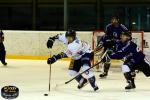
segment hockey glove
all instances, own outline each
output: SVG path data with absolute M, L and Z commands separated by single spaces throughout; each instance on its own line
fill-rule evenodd
M 56 62 L 58 60 L 62 58 L 68 57 L 64 54 L 66 53 L 61 52 L 60 54 L 56 55 L 54 55 L 50 58 L 48 58 L 47 63 L 48 64 L 52 64 Z
M 114 41 L 110 39 L 109 39 L 105 41 L 104 46 L 104 47 L 108 49 L 112 49 L 114 45 Z
M 55 56 L 55 54 L 52 58 L 48 58 L 47 63 L 48 64 L 52 64 L 56 62 L 57 60 Z
M 52 48 L 54 41 L 55 43 L 55 38 L 51 37 L 50 37 L 47 42 L 47 48 Z
M 49 37 L 48 41 L 47 42 L 47 48 L 52 48 L 53 44 L 55 41 L 55 39 L 58 39 L 59 37 L 58 33 L 57 35 L 53 37 Z
M 107 53 L 109 55 L 111 55 L 113 52 L 113 50 L 108 50 Z

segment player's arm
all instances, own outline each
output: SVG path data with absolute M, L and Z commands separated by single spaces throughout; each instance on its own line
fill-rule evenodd
M 96 53 L 102 50 L 103 47 L 108 48 L 113 47 L 115 45 L 115 41 L 112 39 L 110 39 L 105 33 L 104 37 L 103 35 L 99 43 L 98 44 L 98 45 L 94 51 Z
M 127 45 L 121 48 L 115 52 L 114 53 L 110 53 L 110 51 L 107 52 L 107 54 L 102 61 L 105 62 L 110 61 L 112 59 L 118 59 L 119 60 L 124 59 L 124 60 L 129 58 L 130 57 L 134 56 L 133 55 L 132 51 L 134 51 L 133 48 L 135 48 L 131 46 L 129 42 Z
M 65 34 L 58 34 L 52 37 L 49 37 L 48 41 L 47 42 L 47 48 L 52 48 L 53 44 L 54 44 L 55 40 L 58 40 L 65 43 L 66 41 L 66 39 Z
M 122 51 L 118 51 L 116 52 L 111 55 L 108 56 L 112 59 L 123 59 L 124 55 L 124 52 Z
M 93 51 L 94 54 L 96 54 L 102 50 L 103 46 L 103 44 L 102 43 L 98 44 L 98 45 Z
M 98 53 L 99 52 L 103 49 L 104 45 L 104 43 L 106 40 L 106 35 L 103 35 L 99 40 L 97 45 L 93 52 L 94 52 L 94 54 Z
M 130 57 L 126 54 L 131 54 L 134 50 L 134 47 L 130 45 L 130 41 L 126 46 L 122 47 L 121 49 L 110 55 L 110 58 L 113 59 L 123 59 L 125 57 Z M 130 55 L 130 56 L 131 56 L 132 55 Z
M 110 32 L 110 28 L 111 24 L 109 24 L 105 27 L 104 32 L 104 33 L 108 34 Z
M 110 62 L 111 59 L 119 59 L 117 60 L 122 59 L 123 59 L 124 55 L 123 52 L 117 52 L 110 54 L 108 52 L 102 60 L 103 63 L 108 62 Z
M 54 55 L 50 58 L 48 58 L 47 62 L 48 64 L 52 64 L 58 60 L 64 58 L 66 58 L 74 56 L 74 54 L 77 54 L 78 50 L 77 45 L 72 45 L 68 46 L 66 51 L 64 52 L 62 52 L 56 55 Z M 74 53 L 73 54 L 73 52 L 74 52 Z
M 94 54 L 94 55 L 101 51 L 102 49 L 102 47 L 99 47 L 95 48 L 93 52 Z
M 47 42 L 47 48 L 52 48 L 53 45 L 56 39 L 58 39 L 58 35 L 52 37 L 51 38 L 50 36 Z
M 50 58 L 48 58 L 47 63 L 48 64 L 52 64 L 56 62 L 58 60 L 63 58 L 67 58 L 67 55 L 63 52 L 60 53 L 56 55 L 54 55 Z
M 113 38 L 112 29 L 112 25 L 110 24 L 108 24 L 104 30 L 104 32 L 108 39 L 112 39 Z
M 123 32 L 127 32 L 128 30 L 128 29 L 125 25 L 121 24 L 120 25 L 121 27 Z
M 73 48 L 68 47 L 66 51 L 64 52 L 62 52 L 56 55 L 54 55 L 50 58 L 48 58 L 47 62 L 48 64 L 52 64 L 58 60 L 64 58 L 72 57 L 73 53 L 72 54 L 73 49 L 72 51 Z

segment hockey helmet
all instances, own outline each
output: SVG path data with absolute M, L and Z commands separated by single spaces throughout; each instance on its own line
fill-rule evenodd
M 125 35 L 129 37 L 132 37 L 132 33 L 129 31 L 125 32 L 122 32 L 122 35 Z
M 65 35 L 66 37 L 70 36 L 71 37 L 76 38 L 76 31 L 74 30 L 68 30 Z

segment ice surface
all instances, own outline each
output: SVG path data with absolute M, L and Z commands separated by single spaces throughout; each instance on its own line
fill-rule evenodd
M 56 84 L 60 84 L 70 79 L 68 75 L 68 71 L 67 71 L 69 63 L 68 61 L 59 61 L 56 63 L 52 65 L 52 74 L 51 87 L 51 91 L 48 96 L 44 96 L 45 93 L 48 93 L 48 81 L 49 69 L 49 65 L 47 65 L 45 60 L 7 60 L 8 64 L 8 66 L 7 67 L 0 65 L 0 87 L 2 88 L 3 86 L 10 85 L 14 85 L 20 88 L 20 93 L 19 97 L 15 100 L 150 100 L 150 79 L 145 77 L 142 73 L 137 74 L 136 83 L 137 87 L 134 91 L 126 92 L 124 89 L 126 83 L 123 76 L 121 72 L 116 72 L 110 71 L 109 75 L 107 79 L 99 79 L 98 77 L 99 73 L 98 72 L 94 72 L 97 78 L 97 83 L 100 89 L 99 91 L 95 92 L 94 92 L 90 86 L 91 85 L 88 85 L 81 90 L 76 89 L 77 83 L 74 81 L 66 85 L 60 85 L 56 88 Z M 0 100 L 4 100 L 1 96 Z

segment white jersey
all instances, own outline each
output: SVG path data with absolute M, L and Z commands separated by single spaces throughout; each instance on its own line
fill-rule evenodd
M 91 53 L 92 51 L 90 45 L 84 41 L 82 41 L 77 38 L 71 43 L 68 44 L 67 37 L 66 39 L 65 34 L 60 35 L 58 36 L 58 40 L 62 42 L 67 45 L 67 51 L 66 49 L 65 53 L 67 56 L 72 58 L 73 59 L 77 60 L 81 58 L 83 54 L 84 55 L 86 53 Z

